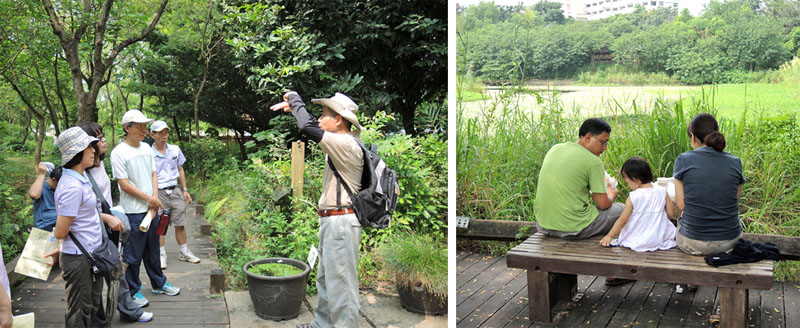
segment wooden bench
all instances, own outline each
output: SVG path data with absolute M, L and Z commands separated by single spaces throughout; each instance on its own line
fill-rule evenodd
M 747 321 L 748 289 L 771 289 L 773 282 L 773 261 L 765 260 L 753 263 L 729 265 L 716 268 L 706 264 L 703 257 L 687 255 L 676 248 L 664 251 L 648 252 L 636 252 L 623 247 L 604 248 L 599 245 L 600 236 L 582 240 L 567 240 L 545 236 L 541 233 L 536 233 L 506 254 L 507 267 L 527 269 L 530 317 L 534 321 L 551 321 L 553 308 L 558 302 L 571 300 L 576 292 L 578 274 L 692 285 L 715 286 L 719 288 L 720 319 L 720 327 L 744 327 Z

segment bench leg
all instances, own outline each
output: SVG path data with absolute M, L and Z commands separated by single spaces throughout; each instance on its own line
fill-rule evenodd
M 528 269 L 529 313 L 531 320 L 549 322 L 552 320 L 552 309 L 559 301 L 570 301 L 577 290 L 577 275 L 553 273 Z
M 748 290 L 743 288 L 731 288 L 719 287 L 720 309 L 720 328 L 733 327 L 745 327 L 747 323 L 748 309 Z

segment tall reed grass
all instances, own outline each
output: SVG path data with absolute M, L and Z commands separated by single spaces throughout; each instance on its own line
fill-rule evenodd
M 517 220 L 534 220 L 533 206 L 541 163 L 548 150 L 557 143 L 576 141 L 579 124 L 586 118 L 581 114 L 592 110 L 577 105 L 567 108 L 559 101 L 557 93 L 535 94 L 543 109 L 537 113 L 518 110 L 520 100 L 527 91 L 519 86 L 505 90 L 486 104 L 478 115 L 465 116 L 461 104 L 457 104 L 457 214 L 484 219 Z M 747 120 L 747 109 L 739 119 L 718 118 L 728 146 L 725 150 L 742 159 L 745 179 L 739 215 L 747 232 L 794 236 L 800 236 L 800 151 L 800 131 L 795 114 L 770 117 L 763 113 L 759 118 Z M 656 176 L 671 176 L 675 157 L 691 148 L 686 129 L 691 117 L 701 112 L 716 113 L 715 90 L 711 88 L 700 93 L 697 97 L 675 101 L 656 99 L 653 103 L 625 105 L 612 101 L 611 113 L 604 117 L 612 127 L 611 140 L 606 152 L 601 156 L 607 171 L 621 181 L 619 171 L 626 158 L 639 155 L 649 161 Z M 797 262 L 780 263 L 776 273 L 776 279 L 800 279 Z M 621 183 L 619 201 L 623 203 L 629 190 Z

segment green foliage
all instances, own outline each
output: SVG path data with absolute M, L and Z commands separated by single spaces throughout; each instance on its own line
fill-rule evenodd
M 246 263 L 257 258 L 277 256 L 305 260 L 311 245 L 317 244 L 318 217 L 315 211 L 321 190 L 325 156 L 314 142 L 307 145 L 302 199 L 291 199 L 291 153 L 286 141 L 286 134 L 270 130 L 254 134 L 255 140 L 248 145 L 255 151 L 250 154 L 247 164 L 241 168 L 233 166 L 209 175 L 204 184 L 205 191 L 199 200 L 207 205 L 207 218 L 215 228 L 214 238 L 222 265 L 229 274 L 229 282 L 234 288 L 244 286 L 245 280 L 240 268 Z M 372 257 L 373 249 L 394 233 L 415 231 L 440 240 L 446 239 L 447 187 L 447 143 L 439 132 L 416 137 L 400 134 L 384 135 L 380 130 L 395 118 L 379 111 L 373 118 L 363 118 L 365 129 L 362 133 L 362 139 L 366 144 L 377 143 L 379 153 L 389 166 L 398 172 L 401 194 L 391 227 L 387 229 L 362 229 L 359 263 L 359 275 L 363 284 L 370 284 L 378 275 L 378 266 Z M 309 292 L 313 292 L 316 277 L 313 271 L 309 281 Z
M 660 80 L 662 76 L 688 84 L 727 83 L 753 82 L 762 79 L 767 73 L 752 74 L 776 69 L 797 51 L 796 33 L 792 32 L 792 25 L 781 24 L 781 20 L 790 19 L 785 10 L 771 10 L 784 5 L 773 1 L 763 10 L 735 1 L 720 2 L 712 1 L 702 16 L 679 15 L 672 9 L 645 10 L 639 6 L 633 13 L 616 15 L 590 22 L 569 20 L 562 24 L 548 15 L 549 2 L 539 2 L 531 8 L 546 22 L 557 24 L 532 24 L 524 19 L 479 19 L 478 12 L 488 13 L 488 3 L 468 7 L 457 14 L 457 31 L 458 35 L 457 56 L 466 63 L 459 70 L 459 74 L 470 73 L 479 78 L 493 80 L 512 80 L 564 78 L 574 77 L 592 63 L 590 55 L 595 51 L 610 50 L 616 63 L 632 68 L 632 73 L 641 74 L 622 76 L 641 80 L 653 78 Z M 578 78 L 602 83 L 603 78 L 591 77 L 583 73 Z M 552 8 L 557 9 L 561 4 L 555 3 Z
M 607 172 L 618 177 L 622 162 L 633 156 L 641 156 L 649 161 L 656 176 L 671 176 L 675 157 L 690 149 L 686 128 L 692 116 L 700 112 L 710 112 L 717 117 L 728 146 L 725 150 L 742 159 L 744 175 L 748 182 L 744 185 L 740 205 L 740 217 L 747 232 L 800 237 L 797 218 L 800 213 L 800 150 L 800 122 L 794 107 L 782 107 L 780 111 L 740 99 L 731 101 L 747 104 L 743 112 L 731 112 L 718 104 L 742 93 L 742 89 L 722 91 L 725 85 L 708 90 L 703 89 L 696 95 L 672 102 L 658 99 L 652 104 L 634 104 L 629 107 L 613 106 L 605 118 L 612 127 L 612 139 L 602 157 Z M 586 118 L 580 114 L 583 108 L 566 109 L 554 96 L 543 101 L 545 107 L 538 113 L 521 112 L 514 101 L 500 102 L 484 107 L 485 116 L 463 117 L 463 108 L 460 104 L 457 125 L 457 215 L 487 219 L 534 220 L 533 203 L 536 196 L 537 180 L 543 157 L 554 144 L 577 140 L 578 125 Z M 792 265 L 781 263 L 775 278 L 797 280 L 797 273 L 791 271 Z M 622 186 L 618 200 L 624 200 L 629 191 Z M 510 98 L 519 97 L 517 89 L 509 88 Z M 764 85 L 766 89 L 776 85 Z
M 401 286 L 414 286 L 419 283 L 430 292 L 440 297 L 447 296 L 447 282 L 448 260 L 446 243 L 432 238 L 428 235 L 412 233 L 399 235 L 390 238 L 376 250 L 377 259 L 383 264 L 382 268 L 392 276 L 397 284 Z
M 370 115 L 379 110 L 388 110 L 403 116 L 402 126 L 408 134 L 417 134 L 415 113 L 421 103 L 443 103 L 446 91 L 446 1 L 412 2 L 386 0 L 366 2 L 323 2 L 310 0 L 288 2 L 273 0 L 263 0 L 252 3 L 232 3 L 225 6 L 226 20 L 230 26 L 231 35 L 228 42 L 235 52 L 237 67 L 247 71 L 247 81 L 260 95 L 278 101 L 286 90 L 298 90 L 302 95 L 327 96 L 337 91 L 352 96 L 360 106 L 360 110 Z
M 204 180 L 215 173 L 229 170 L 237 165 L 237 161 L 232 155 L 226 144 L 214 138 L 206 137 L 208 138 L 196 138 L 181 145 L 181 149 L 184 154 L 186 161 L 183 167 L 187 174 L 194 174 L 202 180 Z
M 303 271 L 290 264 L 274 263 L 262 263 L 249 267 L 248 269 L 250 272 L 258 275 L 278 277 L 290 276 L 299 274 L 303 272 Z
M 632 67 L 620 64 L 613 64 L 611 65 L 597 65 L 595 68 L 579 73 L 575 81 L 576 84 L 591 85 L 677 85 L 681 82 L 663 72 L 644 72 Z

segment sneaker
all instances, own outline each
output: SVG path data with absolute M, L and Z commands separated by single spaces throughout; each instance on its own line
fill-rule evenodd
M 184 261 L 186 261 L 192 263 L 199 263 L 200 259 L 193 254 L 190 250 L 186 250 L 188 251 L 185 253 L 180 251 L 179 260 Z
M 153 313 L 149 312 L 143 312 L 143 314 L 136 320 L 139 322 L 147 322 L 152 321 L 153 317 Z
M 160 260 L 161 268 L 162 270 L 167 269 L 167 262 L 166 253 L 161 253 L 160 256 Z
M 298 324 L 297 323 L 296 328 L 311 328 L 311 327 L 310 323 L 300 323 L 302 324 Z
M 133 302 L 141 308 L 147 307 L 149 305 L 149 301 L 141 294 L 141 290 L 140 290 L 131 298 L 133 298 Z
M 153 289 L 151 290 L 153 294 L 164 294 L 168 296 L 174 296 L 179 294 L 180 292 L 180 288 L 172 286 L 172 285 L 167 282 L 165 282 L 164 286 L 158 289 Z

